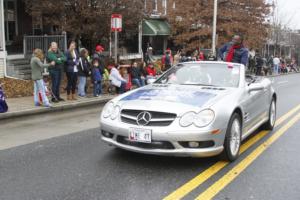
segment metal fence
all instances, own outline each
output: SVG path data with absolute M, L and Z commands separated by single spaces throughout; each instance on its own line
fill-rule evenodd
M 59 49 L 66 51 L 67 49 L 67 40 L 66 35 L 50 35 L 48 36 L 24 36 L 24 56 L 26 57 L 30 57 L 32 54 L 34 49 L 38 48 L 43 50 L 46 53 L 48 50 L 50 46 L 51 42 L 57 42 Z

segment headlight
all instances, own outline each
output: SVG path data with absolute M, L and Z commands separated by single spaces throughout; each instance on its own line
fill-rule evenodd
M 112 102 L 108 102 L 110 103 L 107 103 L 104 107 L 102 111 L 102 114 L 104 118 L 107 118 L 111 116 L 114 110 L 114 104 Z
M 112 120 L 115 120 L 118 116 L 120 112 L 120 110 L 121 110 L 119 106 L 115 106 L 112 112 L 110 117 L 111 117 Z
M 181 117 L 179 122 L 182 127 L 187 127 L 193 124 L 198 127 L 204 127 L 209 125 L 214 120 L 215 116 L 215 114 L 213 110 L 207 109 L 200 112 L 201 113 L 189 112 L 185 114 Z
M 193 124 L 195 116 L 196 116 L 196 113 L 194 112 L 189 112 L 185 114 L 181 117 L 180 121 L 179 121 L 181 126 L 186 127 L 187 127 Z
M 207 126 L 214 120 L 215 116 L 214 111 L 210 110 L 211 109 L 207 109 L 205 110 L 204 110 L 197 114 L 194 119 L 194 124 L 198 127 L 203 127 Z

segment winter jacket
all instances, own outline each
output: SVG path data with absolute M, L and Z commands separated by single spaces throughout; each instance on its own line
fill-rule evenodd
M 242 64 L 246 66 L 248 65 L 248 60 L 249 56 L 248 49 L 242 46 L 241 48 L 237 49 L 235 49 L 233 58 L 232 62 L 234 63 L 238 63 Z M 224 46 L 220 48 L 219 53 L 219 57 L 223 60 L 225 61 L 228 53 L 230 50 L 233 44 L 230 42 L 224 45 Z
M 256 58 L 256 67 L 259 68 L 263 67 L 264 63 L 264 61 L 262 57 L 258 56 Z
M 46 64 L 42 63 L 42 61 L 38 58 L 34 56 L 31 58 L 31 62 L 30 62 L 32 74 L 31 76 L 33 81 L 37 80 L 41 80 L 43 77 L 42 75 L 44 68 L 48 68 L 50 65 L 51 64 Z
M 110 76 L 109 72 L 106 68 L 104 69 L 103 78 L 106 82 L 107 81 L 109 80 L 109 76 Z
M 49 50 L 47 54 L 47 60 L 49 63 L 53 61 L 55 62 L 55 65 L 54 66 L 50 66 L 49 69 L 50 70 L 63 70 L 65 65 L 66 59 L 65 55 L 59 50 L 56 52 L 52 52 L 54 51 Z
M 102 54 L 95 52 L 93 56 L 93 59 L 97 59 L 99 63 L 99 67 L 101 71 L 102 75 L 104 73 L 105 63 L 105 58 Z
M 92 70 L 92 78 L 93 82 L 100 82 L 102 79 L 101 70 L 97 67 L 93 67 Z
M 88 77 L 90 72 L 90 64 L 87 58 L 84 58 L 80 57 L 79 61 L 78 72 L 78 76 L 81 76 Z
M 69 51 L 66 52 L 66 72 L 78 72 L 78 67 L 77 67 L 79 64 L 79 54 L 77 50 L 74 50 L 74 51 L 76 55 L 76 57 L 73 57 L 71 52 Z
M 120 87 L 122 83 L 122 81 L 125 82 L 127 82 L 121 75 L 119 71 L 115 68 L 115 67 L 111 69 L 110 76 L 110 80 L 112 84 L 113 85 L 117 87 Z
M 134 79 L 138 79 L 142 76 L 142 72 L 141 72 L 140 68 L 136 67 L 132 67 L 131 70 L 131 78 Z
M 149 76 L 156 76 L 156 72 L 155 68 L 152 68 L 148 66 L 146 69 L 148 77 Z

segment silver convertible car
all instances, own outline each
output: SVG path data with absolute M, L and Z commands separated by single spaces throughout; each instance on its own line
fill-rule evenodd
M 100 123 L 102 140 L 113 146 L 130 151 L 148 154 L 200 157 L 207 157 L 222 154 L 225 159 L 232 161 L 238 157 L 241 144 L 243 140 L 257 129 L 261 127 L 268 130 L 272 130 L 276 120 L 276 94 L 269 79 L 265 78 L 246 75 L 246 70 L 243 65 L 223 62 L 189 62 L 176 65 L 161 76 L 151 84 L 126 93 L 115 98 L 106 104 L 101 114 Z

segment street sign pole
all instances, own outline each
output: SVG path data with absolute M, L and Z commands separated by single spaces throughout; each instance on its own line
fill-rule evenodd
M 216 55 L 216 34 L 217 22 L 217 18 L 218 0 L 214 0 L 214 7 L 213 22 L 213 26 L 212 41 L 212 52 L 215 57 Z
M 122 15 L 118 14 L 112 14 L 111 19 L 111 26 L 112 32 L 114 32 L 114 58 L 116 65 L 118 61 L 118 32 L 121 32 L 122 30 Z
M 115 32 L 115 48 L 114 49 L 115 53 L 114 51 L 115 59 L 115 64 L 117 64 L 118 60 L 118 33 L 116 29 Z

